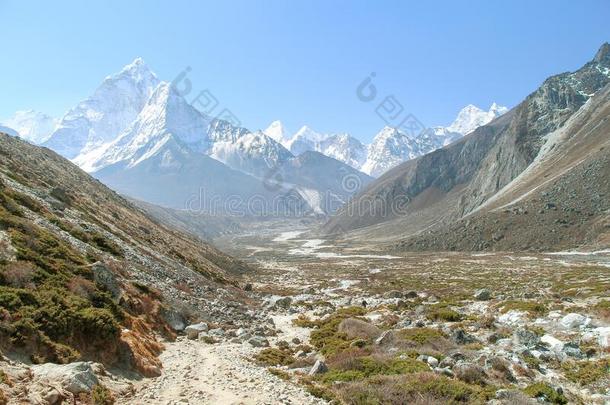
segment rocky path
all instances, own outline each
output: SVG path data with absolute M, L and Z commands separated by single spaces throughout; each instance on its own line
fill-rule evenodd
M 250 361 L 257 350 L 247 343 L 241 344 L 223 342 L 216 344 L 207 344 L 198 340 L 189 340 L 183 337 L 174 342 L 167 344 L 166 349 L 160 357 L 164 366 L 163 376 L 152 379 L 147 379 L 136 385 L 136 394 L 131 398 L 117 402 L 124 404 L 218 404 L 226 405 L 233 404 L 319 404 L 325 402 L 311 396 L 300 387 L 285 381 L 269 373 L 266 368 L 258 366 Z M 298 336 L 298 331 L 286 330 L 286 336 Z

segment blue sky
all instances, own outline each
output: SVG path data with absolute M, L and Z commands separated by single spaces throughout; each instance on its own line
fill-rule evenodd
M 358 1 L 330 0 L 298 1 L 281 0 L 196 2 L 192 1 L 52 1 L 0 0 L 0 16 L 2 20 L 0 79 L 0 117 L 7 117 L 17 110 L 32 108 L 58 117 L 92 92 L 103 78 L 140 56 L 162 79 L 171 80 L 188 65 L 193 69 L 190 75 L 195 90 L 210 89 L 223 106 L 232 110 L 246 128 L 261 129 L 271 121 L 279 118 L 294 132 L 304 123 L 321 132 L 350 132 L 367 142 L 385 123 L 374 113 L 378 101 L 391 94 L 426 126 L 449 124 L 462 106 L 472 103 L 486 109 L 494 101 L 512 107 L 550 75 L 578 68 L 591 58 L 602 43 L 610 40 L 610 1 L 415 1 Z M 376 74 L 374 82 L 379 96 L 367 104 L 356 97 L 356 87 L 372 72 Z

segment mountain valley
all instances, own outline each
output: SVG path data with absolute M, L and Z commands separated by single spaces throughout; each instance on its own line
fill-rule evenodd
M 262 130 L 251 130 L 199 111 L 171 83 L 160 80 L 140 58 L 104 80 L 94 93 L 58 119 L 30 110 L 20 112 L 0 125 L 0 404 L 350 404 L 607 404 L 610 398 L 610 46 L 605 42 L 591 60 L 577 70 L 551 76 L 510 110 L 495 103 L 486 111 L 468 104 L 450 125 L 431 127 L 414 136 L 390 126 L 383 127 L 368 145 L 348 133 L 322 134 L 306 125 L 293 133 L 279 120 Z

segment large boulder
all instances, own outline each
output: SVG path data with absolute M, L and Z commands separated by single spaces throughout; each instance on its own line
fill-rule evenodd
M 556 338 L 550 335 L 546 334 L 540 338 L 541 343 L 545 344 L 549 349 L 555 352 L 559 352 L 563 350 L 564 344 L 563 342 Z
M 35 378 L 52 382 L 57 382 L 66 390 L 74 394 L 86 393 L 90 392 L 99 381 L 92 367 L 92 363 L 88 362 L 77 362 L 73 363 L 60 365 L 59 364 L 47 363 L 40 365 L 36 365 L 32 367 Z
M 114 300 L 118 300 L 121 295 L 121 290 L 120 285 L 114 273 L 103 263 L 98 261 L 98 262 L 93 263 L 90 267 L 92 271 L 94 280 L 96 283 L 109 292 Z
M 174 331 L 179 332 L 184 331 L 186 327 L 186 321 L 184 317 L 178 312 L 170 308 L 162 307 L 160 311 L 160 314 L 163 319 Z
M 292 303 L 292 298 L 290 297 L 282 297 L 284 298 L 280 298 L 275 301 L 274 305 L 276 308 L 287 309 L 285 310 L 289 309 Z
M 491 293 L 489 289 L 483 288 L 484 289 L 479 289 L 475 291 L 474 296 L 475 300 L 482 301 L 490 300 L 491 298 Z
M 248 343 L 254 347 L 268 347 L 270 346 L 269 342 L 265 337 L 259 336 L 254 336 L 248 340 Z
M 578 328 L 582 326 L 586 326 L 590 322 L 590 318 L 588 318 L 580 314 L 576 313 L 570 313 L 563 317 L 560 321 L 560 325 L 564 328 L 569 329 L 573 329 Z
M 348 318 L 343 320 L 342 320 L 338 326 L 338 331 L 346 334 L 349 339 L 359 338 L 362 339 L 373 340 L 380 336 L 382 332 L 378 327 L 362 320 L 357 319 L 353 318 Z
M 186 334 L 188 339 L 194 340 L 198 338 L 199 334 L 202 332 L 207 332 L 208 330 L 208 326 L 206 323 L 200 322 L 201 323 L 194 324 L 187 326 L 184 330 Z
M 319 374 L 326 372 L 328 368 L 324 362 L 320 360 L 317 360 L 310 370 L 308 374 L 311 376 Z

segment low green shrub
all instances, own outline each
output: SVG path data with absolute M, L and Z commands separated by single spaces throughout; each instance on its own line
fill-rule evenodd
M 396 358 L 392 359 L 383 359 L 370 356 L 356 358 L 349 362 L 348 367 L 343 367 L 339 369 L 332 369 L 320 377 L 323 382 L 328 383 L 339 381 L 343 382 L 361 380 L 372 376 L 381 375 L 394 375 L 428 371 L 429 367 L 423 362 L 409 358 L 401 359 Z
M 93 387 L 91 394 L 91 398 L 93 405 L 112 405 L 115 403 L 115 399 L 111 391 L 107 388 L 100 384 L 98 384 Z
M 549 385 L 543 382 L 539 382 L 530 385 L 526 387 L 523 391 L 529 396 L 533 398 L 540 398 L 548 402 L 556 404 L 566 404 L 568 403 L 567 399 L 564 395 L 559 393 Z
M 266 348 L 261 351 L 254 356 L 254 359 L 258 362 L 267 366 L 288 365 L 295 361 L 290 350 L 286 349 L 270 348 Z
M 571 381 L 579 384 L 582 386 L 593 384 L 605 376 L 610 378 L 610 359 L 601 359 L 596 361 L 589 361 L 567 362 L 562 363 L 561 367 L 566 378 Z
M 416 328 L 404 329 L 400 331 L 399 336 L 407 341 L 411 341 L 420 345 L 422 345 L 433 342 L 433 341 L 441 338 L 445 338 L 446 336 L 443 332 L 437 329 L 422 327 L 424 328 Z

